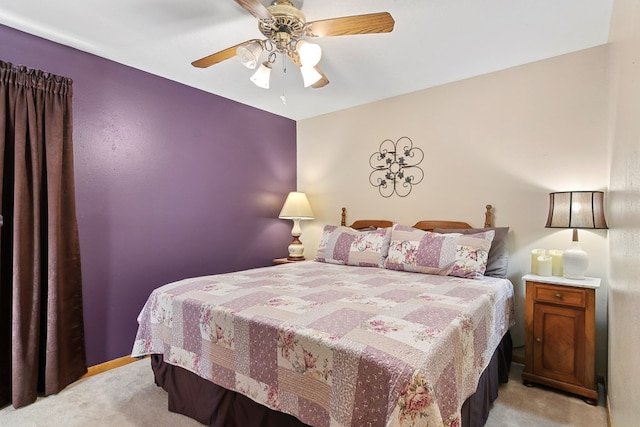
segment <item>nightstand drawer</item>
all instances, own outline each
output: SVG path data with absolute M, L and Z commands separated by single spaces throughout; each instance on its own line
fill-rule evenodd
M 562 286 L 553 286 L 538 284 L 534 284 L 535 288 L 534 293 L 534 300 L 537 302 L 542 302 L 546 303 L 571 306 L 584 308 L 586 304 L 586 290 L 582 289 L 570 288 Z

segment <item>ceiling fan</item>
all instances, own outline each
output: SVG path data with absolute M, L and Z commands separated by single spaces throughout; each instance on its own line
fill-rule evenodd
M 275 62 L 277 54 L 288 56 L 296 66 L 300 69 L 305 87 L 319 88 L 327 85 L 329 80 L 317 65 L 322 55 L 320 46 L 306 40 L 318 37 L 322 37 L 392 32 L 395 22 L 391 15 L 387 12 L 350 16 L 307 22 L 305 16 L 300 10 L 303 0 L 274 0 L 268 8 L 258 0 L 233 0 L 259 20 L 258 27 L 265 39 L 253 39 L 233 46 L 192 62 L 193 67 L 205 68 L 233 57 L 238 56 L 245 67 L 252 69 L 258 68 L 250 80 L 260 87 L 268 88 L 271 69 L 271 65 Z M 267 60 L 258 65 L 263 52 L 267 52 Z

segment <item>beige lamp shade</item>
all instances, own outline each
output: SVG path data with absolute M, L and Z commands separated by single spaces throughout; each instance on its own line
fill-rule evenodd
M 306 220 L 314 219 L 314 215 L 305 192 L 290 192 L 287 197 L 279 215 L 279 219 L 294 219 L 296 218 Z

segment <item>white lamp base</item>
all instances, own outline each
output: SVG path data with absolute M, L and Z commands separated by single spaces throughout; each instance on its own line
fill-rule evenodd
M 297 261 L 305 260 L 304 255 L 304 249 L 303 245 L 297 236 L 293 236 L 293 240 L 291 242 L 288 247 L 288 251 L 289 255 L 287 258 L 288 260 Z
M 305 259 L 303 255 L 304 251 L 303 243 L 298 239 L 301 234 L 300 218 L 292 218 L 293 222 L 292 235 L 292 240 L 288 247 L 288 251 L 289 255 L 287 258 L 289 260 L 296 261 L 300 261 Z
M 571 279 L 584 279 L 588 264 L 588 254 L 582 249 L 577 241 L 573 241 L 570 249 L 564 250 L 562 255 L 563 271 L 563 277 Z

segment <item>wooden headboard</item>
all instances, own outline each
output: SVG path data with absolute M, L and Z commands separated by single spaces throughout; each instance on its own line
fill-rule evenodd
M 435 220 L 424 220 L 422 221 L 418 221 L 413 227 L 427 231 L 431 231 L 435 229 L 447 229 L 474 228 L 466 222 Z M 384 220 L 355 220 L 350 226 L 351 228 L 358 229 L 364 229 L 373 227 L 380 228 L 390 227 L 393 225 L 393 221 Z M 484 228 L 492 227 L 492 205 L 488 204 L 485 207 L 485 213 Z M 341 216 L 341 225 L 346 227 L 346 208 L 343 206 Z

